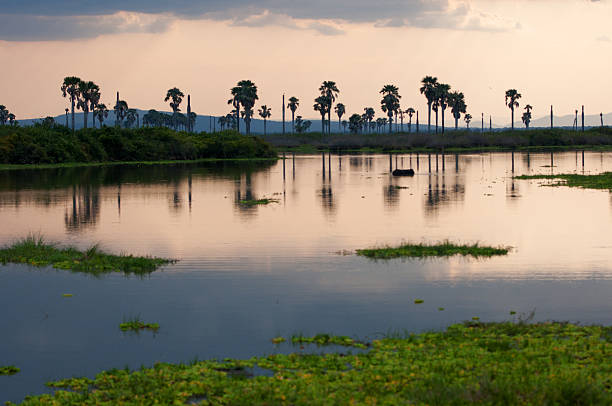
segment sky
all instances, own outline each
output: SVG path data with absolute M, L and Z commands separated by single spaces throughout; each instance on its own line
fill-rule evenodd
M 168 88 L 177 86 L 192 97 L 192 109 L 200 114 L 224 115 L 229 112 L 229 90 L 238 80 L 251 79 L 259 88 L 259 103 L 272 107 L 272 119 L 281 119 L 281 94 L 300 98 L 298 114 L 315 119 L 319 117 L 312 107 L 322 80 L 335 80 L 340 90 L 338 101 L 346 104 L 348 113 L 362 113 L 365 107 L 374 107 L 381 117 L 379 90 L 388 83 L 400 87 L 402 108 L 412 107 L 420 111 L 422 123 L 426 115 L 426 99 L 419 93 L 420 81 L 426 75 L 436 76 L 438 80 L 465 94 L 468 110 L 474 117 L 491 114 L 501 124 L 510 123 L 510 111 L 503 102 L 506 89 L 516 88 L 522 95 L 520 110 L 526 104 L 534 105 L 533 118 L 549 114 L 551 103 L 557 115 L 571 114 L 583 104 L 588 115 L 612 111 L 612 100 L 603 89 L 612 87 L 612 24 L 612 0 L 309 0 L 107 0 L 103 2 L 67 0 L 2 0 L 0 15 L 0 102 L 20 119 L 62 114 L 68 103 L 59 90 L 64 76 L 77 76 L 100 84 L 103 102 L 113 106 L 116 90 L 131 108 L 169 110 L 163 99 Z

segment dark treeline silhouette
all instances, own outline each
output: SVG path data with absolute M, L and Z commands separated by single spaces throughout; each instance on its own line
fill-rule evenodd
M 218 136 L 204 133 L 198 134 L 178 132 L 165 128 L 152 128 L 126 129 L 115 127 L 107 127 L 100 129 L 84 129 L 74 132 L 61 125 L 47 126 L 39 124 L 33 126 L 23 127 L 0 126 L 0 164 L 28 164 L 86 162 L 129 161 L 190 160 L 205 158 L 275 158 L 276 153 L 270 145 L 256 137 L 247 137 L 230 130 L 223 132 Z

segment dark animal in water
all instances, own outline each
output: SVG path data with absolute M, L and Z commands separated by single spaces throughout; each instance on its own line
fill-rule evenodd
M 405 170 L 401 169 L 394 169 L 392 173 L 393 176 L 414 176 L 415 174 L 414 170 L 412 169 Z

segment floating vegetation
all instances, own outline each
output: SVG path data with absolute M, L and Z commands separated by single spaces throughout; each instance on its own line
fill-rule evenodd
M 368 350 L 345 354 L 275 354 L 242 361 L 236 360 L 195 362 L 189 365 L 155 364 L 152 368 L 112 370 L 100 373 L 92 380 L 77 378 L 50 383 L 52 387 L 64 388 L 53 393 L 27 397 L 22 405 L 131 404 L 188 404 L 199 402 L 209 405 L 258 405 L 367 404 L 464 404 L 548 405 L 559 404 L 612 405 L 612 356 L 612 327 L 578 326 L 566 323 L 543 323 L 539 324 L 470 322 L 451 326 L 445 332 L 431 332 L 374 340 Z M 254 377 L 234 372 L 248 370 L 256 367 L 273 372 Z
M 400 190 L 405 189 L 409 189 L 409 187 L 407 186 L 392 185 L 391 188 L 394 189 Z
M 318 334 L 312 337 L 306 337 L 301 335 L 292 337 L 290 341 L 294 344 L 315 344 L 321 346 L 335 345 L 359 348 L 363 349 L 367 348 L 367 344 L 360 341 L 355 340 L 347 336 L 337 336 L 326 334 Z
M 138 317 L 132 318 L 134 319 L 127 320 L 120 324 L 119 327 L 122 331 L 133 331 L 150 330 L 156 332 L 160 327 L 158 323 L 145 323 Z
M 66 293 L 62 295 L 63 297 L 68 298 L 73 297 L 73 294 L 67 293 Z
M 439 306 L 438 311 L 443 311 L 446 309 L 444 307 L 440 307 Z
M 273 203 L 278 203 L 280 199 L 262 198 L 264 199 L 250 200 L 241 200 L 238 202 L 242 205 L 249 206 L 261 205 L 265 205 Z
M 424 303 L 424 300 L 420 299 L 415 299 L 414 302 L 416 304 L 420 304 Z
M 283 337 L 276 337 L 272 339 L 271 338 L 272 343 L 276 344 L 280 344 L 286 341 L 287 340 Z
M 148 257 L 137 257 L 130 255 L 117 255 L 107 254 L 99 250 L 98 244 L 83 252 L 71 247 L 61 248 L 51 243 L 47 243 L 42 236 L 29 235 L 28 237 L 19 240 L 12 245 L 0 248 L 0 263 L 4 264 L 11 263 L 22 263 L 38 267 L 51 266 L 58 269 L 68 270 L 93 274 L 99 274 L 117 272 L 122 272 L 126 274 L 147 274 L 153 272 L 161 266 L 174 262 L 168 259 Z
M 416 258 L 433 257 L 445 257 L 459 255 L 477 257 L 489 257 L 497 255 L 505 255 L 509 252 L 509 248 L 505 247 L 494 247 L 482 246 L 477 243 L 472 245 L 458 245 L 447 241 L 435 244 L 426 244 L 422 243 L 418 244 L 405 243 L 398 247 L 386 247 L 366 249 L 360 249 L 356 251 L 357 255 L 363 256 L 376 259 L 389 259 L 401 257 L 412 257 Z
M 535 180 L 539 179 L 558 180 L 559 182 L 548 184 L 545 186 L 559 186 L 578 187 L 588 189 L 606 189 L 612 192 L 612 172 L 606 172 L 601 174 L 591 175 L 565 174 L 551 175 L 526 175 L 516 176 L 515 179 L 524 180 Z
M 20 372 L 20 369 L 16 367 L 11 365 L 12 366 L 0 366 L 0 376 L 5 375 L 13 375 Z

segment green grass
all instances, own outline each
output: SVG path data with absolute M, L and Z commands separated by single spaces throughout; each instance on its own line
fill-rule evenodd
M 294 344 L 315 344 L 319 346 L 337 345 L 342 346 L 359 348 L 366 349 L 368 345 L 360 341 L 355 340 L 347 336 L 337 336 L 326 334 L 318 334 L 312 337 L 306 337 L 302 335 L 296 335 L 291 338 L 291 342 Z
M 396 247 L 385 247 L 365 249 L 360 249 L 356 251 L 357 255 L 363 256 L 376 259 L 390 259 L 404 257 L 420 258 L 431 257 L 447 257 L 457 255 L 470 256 L 478 258 L 481 257 L 489 257 L 499 255 L 505 255 L 509 252 L 509 248 L 503 247 L 494 247 L 482 246 L 477 243 L 470 245 L 458 245 L 447 241 L 434 244 L 428 244 L 422 243 L 418 244 L 406 243 Z
M 355 353 L 299 354 L 276 354 L 244 360 L 206 361 L 183 365 L 159 363 L 152 367 L 133 371 L 116 369 L 99 373 L 94 379 L 76 378 L 49 383 L 50 387 L 65 388 L 56 392 L 25 398 L 23 405 L 121 404 L 126 405 L 165 404 L 242 405 L 286 405 L 369 404 L 392 405 L 404 404 L 425 405 L 611 405 L 612 398 L 612 327 L 580 326 L 563 323 L 484 323 L 471 321 L 449 327 L 446 331 L 390 337 L 372 341 L 368 350 Z M 256 366 L 272 372 L 271 376 L 252 376 L 247 372 Z
M 238 202 L 242 205 L 248 206 L 265 205 L 273 203 L 278 203 L 280 199 L 263 198 L 265 199 L 247 200 L 241 200 Z
M 13 375 L 20 372 L 20 369 L 16 367 L 11 365 L 12 366 L 0 366 L 0 376 L 5 375 Z
M 22 263 L 38 267 L 53 266 L 54 268 L 92 274 L 101 274 L 115 272 L 122 272 L 126 274 L 148 274 L 158 269 L 159 267 L 174 262 L 168 259 L 149 257 L 138 257 L 130 255 L 115 255 L 103 253 L 96 244 L 84 252 L 71 247 L 63 248 L 51 243 L 47 243 L 42 236 L 30 235 L 27 237 L 19 240 L 11 245 L 0 248 L 0 263 L 4 264 L 11 263 Z
M 516 176 L 515 179 L 524 180 L 544 179 L 553 180 L 558 180 L 560 181 L 546 186 L 562 186 L 577 187 L 589 189 L 603 189 L 612 191 L 612 172 L 606 172 L 601 174 L 591 175 L 566 174 L 550 175 L 526 175 Z
M 130 331 L 135 331 L 137 332 L 143 330 L 150 330 L 156 332 L 160 327 L 158 323 L 144 323 L 139 317 L 135 317 L 124 321 L 119 326 L 120 329 L 125 332 Z

